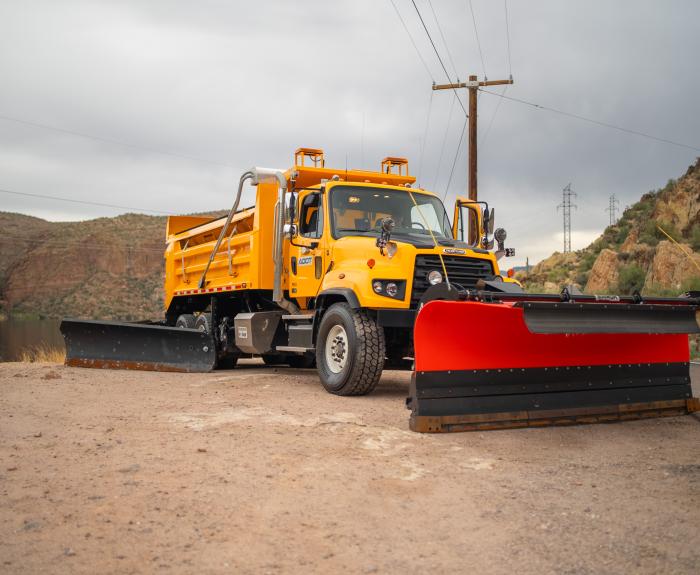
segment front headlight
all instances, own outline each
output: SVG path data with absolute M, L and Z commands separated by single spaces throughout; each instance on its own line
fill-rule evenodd
M 439 271 L 435 270 L 433 270 L 428 273 L 427 278 L 428 282 L 432 285 L 436 285 L 442 282 L 443 280 L 442 275 Z
M 399 300 L 403 300 L 405 296 L 406 286 L 406 280 L 374 279 L 372 282 L 372 290 L 379 295 Z

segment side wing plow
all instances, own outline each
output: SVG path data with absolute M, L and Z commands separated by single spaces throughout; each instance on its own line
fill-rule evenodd
M 216 353 L 213 339 L 210 334 L 198 330 L 170 327 L 156 324 L 64 319 L 59 327 L 66 343 L 66 366 L 182 372 L 207 372 L 213 370 L 216 362 Z

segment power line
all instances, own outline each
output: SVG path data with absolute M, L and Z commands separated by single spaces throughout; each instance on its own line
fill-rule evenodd
M 429 102 L 428 113 L 426 119 L 423 140 L 421 148 L 421 152 L 420 157 L 418 175 L 418 179 L 421 183 L 422 181 L 421 177 L 422 173 L 423 163 L 426 147 L 427 149 L 427 141 L 429 125 L 432 112 L 433 95 L 433 91 L 431 89 Z
M 200 157 L 174 152 L 160 150 L 146 146 L 131 143 L 81 132 L 28 120 L 20 119 L 4 115 L 0 115 L 0 120 L 21 124 L 37 128 L 45 129 L 61 133 L 93 140 L 105 143 L 142 150 L 161 155 L 168 156 L 235 169 L 235 167 L 229 164 Z
M 441 27 L 435 11 L 432 4 L 432 0 L 428 0 L 428 3 L 439 32 L 444 46 L 446 50 L 454 73 L 457 78 L 457 81 L 459 81 L 458 74 L 457 70 L 446 40 Z
M 446 198 L 449 191 L 455 168 L 456 164 L 462 144 L 466 130 L 468 119 L 465 119 L 463 126 L 455 155 L 450 173 L 449 179 L 443 196 L 442 197 L 442 201 L 444 202 Z
M 512 75 L 511 52 L 510 41 L 509 24 L 508 9 L 507 0 L 504 0 L 505 19 L 506 29 L 507 51 L 508 63 L 509 75 L 513 76 Z
M 696 147 L 691 145 L 677 142 L 642 132 L 626 128 L 600 121 L 557 109 L 541 105 L 531 102 L 485 90 L 481 90 L 482 92 L 516 102 L 536 108 L 552 112 L 569 117 L 595 124 L 601 126 L 665 143 L 689 149 L 696 151 L 700 151 L 700 147 Z
M 449 83 L 453 83 L 436 46 L 433 40 L 422 16 L 414 0 L 411 1 L 425 31 L 436 55 L 445 74 L 447 78 Z M 465 107 L 462 102 L 455 88 L 452 88 L 466 117 L 469 117 Z
M 414 48 L 422 64 L 433 83 L 435 82 L 434 78 L 427 64 L 417 46 L 407 26 L 396 5 L 393 0 L 389 0 L 391 3 L 396 13 Z
M 484 57 L 479 38 L 475 16 L 472 3 L 472 0 L 468 0 L 469 7 L 470 9 L 473 22 L 475 36 L 481 61 L 485 80 L 487 75 L 486 70 Z
M 449 113 L 448 119 L 440 151 L 439 159 L 437 165 L 435 176 L 432 187 L 433 190 L 436 190 L 443 156 L 451 124 L 451 120 L 454 109 L 455 99 L 456 101 L 456 96 L 453 95 L 453 97 L 450 108 Z
M 120 205 L 68 198 L 64 197 L 15 191 L 6 189 L 0 189 L 0 193 L 31 197 L 43 199 L 48 199 L 73 203 L 120 209 L 147 212 L 163 215 L 179 215 L 174 212 L 170 212 L 159 210 L 154 210 Z
M 509 24 L 507 0 L 504 0 L 504 11 L 506 35 L 506 42 L 509 74 L 512 79 L 511 53 L 510 44 Z M 500 97 L 493 114 L 490 120 L 487 128 L 482 137 L 481 144 L 482 148 L 489 133 L 502 104 L 504 96 L 509 86 L 510 85 L 505 85 L 500 95 Z
M 492 115 L 488 125 L 482 137 L 481 141 L 480 146 L 483 147 L 489 133 L 497 115 L 499 111 L 501 105 L 503 101 L 503 97 L 505 94 L 509 86 L 507 84 L 503 89 L 493 114 Z

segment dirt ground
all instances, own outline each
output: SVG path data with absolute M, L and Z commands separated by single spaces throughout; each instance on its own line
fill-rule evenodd
M 191 375 L 78 369 L 52 364 L 0 363 L 0 573 L 411 573 L 429 571 L 440 573 L 700 573 L 700 418 L 693 416 L 603 425 L 436 435 L 408 432 L 408 412 L 404 406 L 409 373 L 387 372 L 374 395 L 357 398 L 334 397 L 321 389 L 314 371 L 266 368 L 251 362 L 233 371 Z M 696 396 L 700 371 L 695 365 Z

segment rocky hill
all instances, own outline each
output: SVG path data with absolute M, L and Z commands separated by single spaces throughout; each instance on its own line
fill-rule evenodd
M 163 255 L 165 244 L 166 217 L 130 214 L 77 222 L 52 222 L 16 213 L 0 212 L 0 318 L 5 315 L 58 318 L 66 316 L 105 319 L 161 319 L 163 314 Z M 192 214 L 219 217 L 226 212 Z
M 585 249 L 565 254 L 557 252 L 531 269 L 529 274 L 522 273 L 518 275 L 529 291 L 557 292 L 565 285 L 573 284 L 587 293 L 610 293 L 629 294 L 636 290 L 649 295 L 675 295 L 688 290 L 700 290 L 700 159 L 679 179 L 670 181 L 663 189 L 647 193 L 636 203 L 625 210 L 619 221 L 605 230 L 601 236 Z
M 71 316 L 110 319 L 128 319 L 162 316 L 162 281 L 165 217 L 131 214 L 80 222 L 51 222 L 18 214 L 0 212 L 0 310 L 5 314 L 51 317 Z

